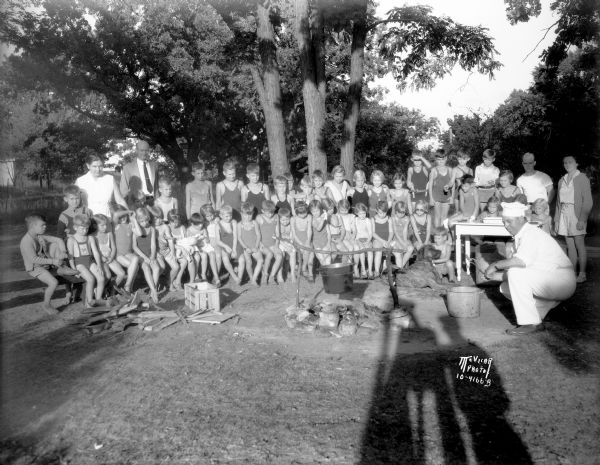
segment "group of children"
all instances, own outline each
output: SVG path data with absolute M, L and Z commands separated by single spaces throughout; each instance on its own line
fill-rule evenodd
M 45 269 L 59 262 L 59 272 L 75 274 L 86 282 L 86 305 L 94 305 L 103 295 L 108 282 L 118 291 L 130 292 L 140 266 L 150 291 L 151 299 L 158 300 L 159 277 L 169 265 L 168 285 L 170 290 L 180 290 L 186 270 L 188 282 L 209 279 L 219 287 L 221 268 L 225 268 L 233 282 L 240 284 L 246 277 L 254 285 L 295 281 L 300 273 L 312 281 L 315 259 L 324 266 L 339 257 L 343 262 L 352 263 L 355 278 L 373 279 L 381 274 L 385 249 L 392 249 L 396 266 L 404 267 L 415 251 L 430 243 L 443 253 L 437 263 L 440 271 L 453 281 L 451 226 L 458 221 L 480 221 L 489 216 L 500 216 L 500 202 L 527 201 L 514 184 L 512 173 L 495 168 L 493 151 L 485 150 L 482 163 L 473 170 L 467 166 L 469 155 L 458 151 L 458 164 L 451 168 L 443 151 L 436 152 L 434 167 L 418 150 L 413 153 L 407 175 L 395 173 L 388 188 L 383 171 L 373 170 L 369 185 L 364 171 L 356 169 L 349 184 L 342 166 L 333 167 L 330 181 L 320 170 L 304 176 L 296 187 L 290 174 L 274 177 L 272 190 L 261 181 L 258 164 L 249 164 L 246 170 L 247 184 L 236 178 L 236 165 L 228 160 L 223 165 L 224 180 L 214 187 L 205 177 L 205 165 L 199 161 L 192 166 L 193 181 L 185 186 L 185 215 L 180 211 L 169 178 L 159 178 L 158 195 L 153 205 L 130 210 L 116 205 L 112 218 L 92 214 L 81 203 L 81 194 L 76 186 L 66 187 L 64 199 L 68 207 L 59 217 L 58 242 L 41 232 L 42 217 L 28 217 L 28 232 L 23 255 L 27 271 L 48 284 L 54 279 Z M 533 204 L 531 217 L 549 228 L 548 204 L 541 200 Z M 52 252 L 46 250 L 48 242 L 55 245 Z M 55 244 L 63 241 L 66 247 L 59 248 Z M 449 216 L 452 205 L 456 211 Z

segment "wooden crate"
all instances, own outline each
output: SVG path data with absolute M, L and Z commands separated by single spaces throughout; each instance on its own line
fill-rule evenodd
M 193 283 L 191 284 L 185 284 L 184 288 L 185 292 L 185 305 L 194 311 L 207 310 L 220 311 L 220 296 L 219 289 L 208 283 Z

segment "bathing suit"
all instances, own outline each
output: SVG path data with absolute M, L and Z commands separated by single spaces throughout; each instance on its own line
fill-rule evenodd
M 333 216 L 337 217 L 338 221 L 338 226 L 334 226 L 331 221 L 331 220 L 328 221 L 329 225 L 331 237 L 332 240 L 337 241 L 339 240 L 341 236 L 341 232 L 343 224 L 343 220 L 342 220 L 340 215 L 339 214 L 335 214 L 331 217 L 333 218 Z
M 233 248 L 234 237 L 233 230 L 229 231 L 226 230 L 223 225 L 223 221 L 219 223 L 220 231 L 221 241 L 227 245 L 231 248 Z M 236 247 L 236 252 L 238 256 L 243 252 L 243 248 L 237 240 Z M 233 224 L 229 223 L 231 228 L 233 228 Z
M 274 239 L 276 228 L 276 222 L 274 219 L 271 223 L 264 221 L 263 217 L 263 221 L 259 222 L 259 228 L 261 233 L 261 237 L 262 245 L 266 247 L 272 247 L 275 243 L 275 237 Z
M 326 223 L 319 232 L 313 225 L 313 245 L 315 249 L 324 249 L 327 244 L 327 229 L 328 225 Z
M 497 194 L 498 194 L 500 202 L 504 202 L 509 203 L 515 202 L 517 197 L 519 194 L 518 190 L 520 189 L 517 186 L 513 186 L 513 192 L 512 190 L 513 195 L 509 196 L 505 196 L 500 189 L 497 190 Z
M 365 187 L 362 192 L 360 192 L 355 189 L 351 198 L 351 202 L 352 206 L 355 206 L 361 203 L 368 207 L 369 205 L 369 194 Z
M 415 172 L 414 169 L 411 179 L 414 187 L 413 196 L 413 201 L 415 202 L 420 200 L 427 201 L 427 191 L 428 175 L 423 167 L 420 172 Z
M 386 217 L 386 221 L 384 223 L 380 223 L 375 220 L 374 219 L 375 230 L 374 232 L 382 239 L 385 241 L 388 241 L 390 237 L 389 230 L 389 218 Z
M 305 244 L 308 238 L 308 234 L 307 229 L 298 229 L 298 227 L 296 227 L 296 222 L 294 222 L 294 232 L 297 239 L 297 240 L 303 244 Z M 306 221 L 306 218 L 302 219 Z
M 371 216 L 374 216 L 377 210 L 377 203 L 380 201 L 387 201 L 387 192 L 382 187 L 381 190 L 378 194 L 372 190 L 369 195 L 369 209 Z
M 91 248 L 89 245 L 89 239 L 87 236 L 84 242 L 79 242 L 73 235 L 74 244 L 72 257 L 74 261 L 75 267 L 82 265 L 89 269 L 92 263 L 94 263 L 93 260 Z
M 432 193 L 433 199 L 435 202 L 446 203 L 450 200 L 451 196 L 451 191 L 444 192 L 444 186 L 448 185 L 451 179 L 451 168 L 446 167 L 447 171 L 445 175 L 442 175 L 438 170 L 436 176 L 433 182 Z
M 240 230 L 241 238 L 247 247 L 251 249 L 255 247 L 256 243 L 257 236 L 254 223 L 251 223 L 251 229 L 246 229 L 242 223 Z
M 475 201 L 474 196 L 475 194 L 473 186 L 470 191 L 466 193 L 462 192 L 463 197 L 464 201 L 464 206 L 461 212 L 464 215 L 471 215 L 475 208 Z
M 292 209 L 290 204 L 288 200 L 286 195 L 286 199 L 282 201 L 277 197 L 276 208 L 275 212 L 277 213 L 281 208 L 285 208 L 292 212 Z
M 103 257 L 108 259 L 109 258 L 111 254 L 110 242 L 110 238 L 109 233 L 105 234 L 106 240 L 106 242 L 101 242 L 100 237 L 100 235 L 97 235 L 97 238 L 99 250 L 102 256 Z
M 116 225 L 115 230 L 115 240 L 117 252 L 117 255 L 120 256 L 128 254 L 133 253 L 132 246 L 132 226 L 128 223 Z
M 150 258 L 151 254 L 151 249 L 152 237 L 151 230 L 148 234 L 144 235 L 137 236 L 137 246 L 139 250 L 149 258 Z
M 240 212 L 241 206 L 241 193 L 238 180 L 236 183 L 236 187 L 233 189 L 231 191 L 223 181 L 224 191 L 221 197 L 222 205 L 228 205 L 232 207 L 232 219 L 237 221 L 241 220 L 241 216 Z
M 262 209 L 262 204 L 264 200 L 266 200 L 264 193 L 264 185 L 260 182 L 260 192 L 257 194 L 253 192 L 246 186 L 248 189 L 247 202 L 251 204 L 255 209 L 255 214 L 260 213 Z
M 421 240 L 421 242 L 425 243 L 427 238 L 426 236 L 427 234 L 427 219 L 426 219 L 424 224 L 420 224 L 415 218 L 415 222 L 417 226 L 417 231 L 415 232 L 412 226 L 412 222 L 410 225 L 410 232 L 409 236 L 413 239 L 416 240 L 418 236 Z

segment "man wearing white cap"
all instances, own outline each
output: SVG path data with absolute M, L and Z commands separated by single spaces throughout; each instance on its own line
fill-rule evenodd
M 536 331 L 549 310 L 555 307 L 562 301 L 572 297 L 576 287 L 576 278 L 571 261 L 552 237 L 541 229 L 527 222 L 525 216 L 526 206 L 517 202 L 512 203 L 502 203 L 504 225 L 515 240 L 515 251 L 512 257 L 492 263 L 484 273 L 489 278 L 497 271 L 507 270 L 505 281 L 500 285 L 500 291 L 513 302 L 518 327 L 507 330 L 507 334 L 516 335 L 527 334 Z

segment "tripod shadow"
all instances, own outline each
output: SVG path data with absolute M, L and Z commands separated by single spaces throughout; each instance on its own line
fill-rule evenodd
M 459 366 L 460 357 L 478 357 L 479 362 L 469 361 L 470 366 L 484 366 L 483 360 L 489 360 L 489 355 L 480 347 L 470 344 L 462 337 L 457 321 L 449 316 L 441 318 L 441 323 L 452 342 L 447 350 L 440 346 L 434 352 L 408 355 L 389 352 L 388 348 L 401 337 L 387 325 L 383 328 L 382 353 L 376 378 L 368 420 L 363 434 L 359 464 L 413 464 L 440 463 L 531 464 L 532 460 L 525 446 L 506 418 L 510 403 L 499 376 L 491 360 L 488 374 L 466 371 Z M 426 327 L 412 330 L 420 338 L 431 336 L 435 341 L 435 334 Z M 483 384 L 469 380 L 467 376 L 482 378 Z

